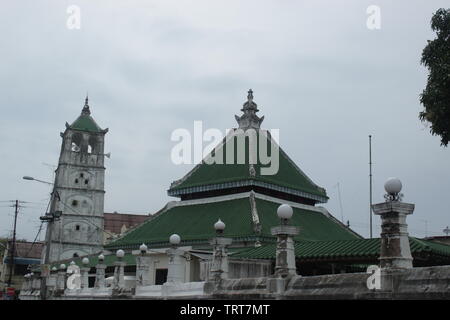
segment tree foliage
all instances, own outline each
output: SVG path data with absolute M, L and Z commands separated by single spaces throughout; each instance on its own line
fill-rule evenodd
M 441 137 L 441 145 L 447 146 L 450 139 L 450 9 L 446 9 L 440 8 L 433 16 L 431 20 L 431 29 L 437 33 L 436 39 L 429 41 L 422 53 L 421 63 L 429 70 L 428 80 L 427 84 L 420 97 L 420 101 L 424 107 L 424 111 L 420 112 L 419 117 L 422 121 L 430 123 L 430 130 L 433 135 L 437 135 Z

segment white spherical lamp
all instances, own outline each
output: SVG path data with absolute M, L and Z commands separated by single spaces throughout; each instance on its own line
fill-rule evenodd
M 116 251 L 116 254 L 117 258 L 122 259 L 124 257 L 125 253 L 122 249 L 120 249 Z
M 386 192 L 391 195 L 395 195 L 399 193 L 400 193 L 401 189 L 402 189 L 402 185 L 401 181 L 397 178 L 391 177 L 385 182 L 384 187 Z
M 73 260 L 72 262 L 71 260 L 70 265 L 75 265 L 76 264 Z
M 293 210 L 292 207 L 286 204 L 283 204 L 278 207 L 277 212 L 278 217 L 283 220 L 287 220 L 291 218 L 293 214 Z
M 98 256 L 98 260 L 101 262 L 103 262 L 105 258 L 103 254 L 101 254 Z
M 65 270 L 66 269 L 66 265 L 64 264 L 60 264 L 59 269 L 61 270 Z
M 224 222 L 219 218 L 219 219 L 214 225 L 214 229 L 217 231 L 215 232 L 222 233 L 224 231 L 225 227 L 226 226 Z
M 181 241 L 181 239 L 179 235 L 177 234 L 172 234 L 169 238 L 169 240 L 170 244 L 174 245 L 178 245 Z
M 85 266 L 89 264 L 89 259 L 86 257 L 85 256 L 82 260 L 83 265 L 85 265 Z
M 55 265 L 53 268 L 52 266 L 52 271 L 57 271 L 57 269 Z
M 148 249 L 148 248 L 144 243 L 140 245 L 139 249 L 141 252 L 142 253 L 146 253 Z

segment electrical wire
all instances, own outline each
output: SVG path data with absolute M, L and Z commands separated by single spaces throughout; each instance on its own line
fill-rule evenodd
M 44 221 L 41 221 L 41 223 L 38 231 L 35 238 L 32 243 L 29 250 L 26 255 L 27 256 L 28 256 L 37 240 L 39 235 L 40 235 L 40 231 L 41 232 Z M 51 202 L 51 196 L 50 199 L 47 205 L 47 207 L 45 211 L 46 214 L 49 209 Z

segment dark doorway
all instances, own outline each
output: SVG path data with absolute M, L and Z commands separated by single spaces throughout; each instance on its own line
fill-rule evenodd
M 156 269 L 155 278 L 155 285 L 160 285 L 164 284 L 167 280 L 168 269 Z

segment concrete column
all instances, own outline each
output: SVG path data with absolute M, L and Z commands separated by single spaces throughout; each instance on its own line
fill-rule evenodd
M 121 289 L 125 288 L 124 272 L 124 268 L 126 264 L 126 263 L 120 260 L 114 263 L 115 267 L 114 273 L 113 286 L 114 289 Z
M 38 274 L 34 273 L 32 276 L 32 288 L 33 292 L 35 289 L 36 291 L 40 290 L 41 286 L 41 279 L 40 274 Z
M 46 279 L 46 282 L 47 290 L 54 290 L 56 287 L 57 277 L 57 273 L 53 272 L 52 271 Z
M 24 276 L 24 279 L 22 284 L 21 291 L 29 291 L 31 287 L 30 277 L 28 274 Z
M 167 283 L 183 283 L 184 281 L 185 270 L 184 251 L 175 247 L 167 250 L 166 252 L 168 256 L 168 270 Z
M 90 267 L 82 267 L 81 269 L 80 267 L 81 285 L 81 289 L 85 289 L 89 288 L 89 275 Z
M 221 279 L 228 279 L 228 256 L 226 248 L 232 243 L 232 238 L 226 238 L 218 236 L 212 239 L 210 243 L 213 247 L 213 255 L 210 272 L 209 273 L 209 280 L 213 281 L 217 281 Z
M 136 285 L 139 286 L 146 286 L 151 284 L 150 273 L 151 258 L 149 254 L 145 253 L 142 253 L 137 256 L 136 257 Z
M 298 228 L 294 226 L 280 225 L 275 227 L 271 228 L 271 234 L 277 236 L 276 258 L 275 275 L 278 276 L 285 277 L 289 276 L 296 275 L 295 252 L 293 236 L 297 235 L 299 232 Z
M 102 263 L 96 265 L 96 271 L 95 288 L 104 288 L 106 287 L 105 282 L 105 273 L 106 265 Z
M 62 270 L 60 269 L 57 274 L 56 287 L 57 290 L 65 290 L 66 286 L 66 270 L 64 269 Z
M 413 267 L 412 261 L 413 261 L 410 248 L 406 220 L 406 216 L 413 213 L 414 209 L 414 204 L 405 203 L 398 201 L 390 201 L 382 203 L 376 204 L 372 206 L 374 214 L 381 216 L 381 232 L 380 265 L 382 269 L 408 269 Z

